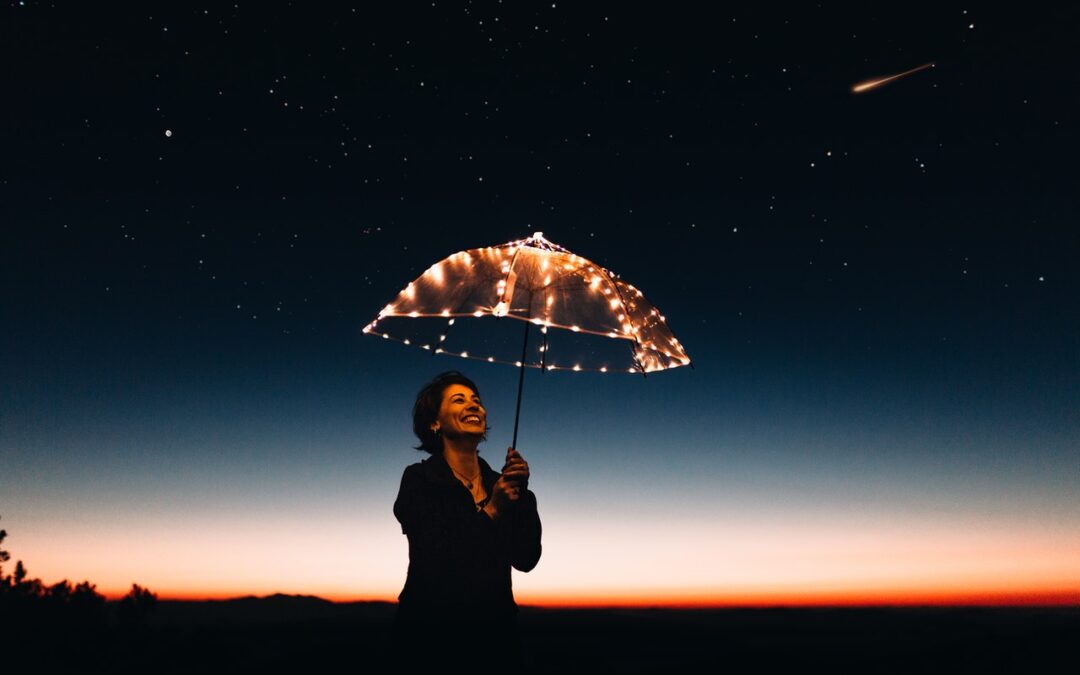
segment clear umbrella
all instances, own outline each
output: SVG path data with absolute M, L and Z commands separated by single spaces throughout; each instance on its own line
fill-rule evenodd
M 612 272 L 549 241 L 539 231 L 528 238 L 496 246 L 463 250 L 434 264 L 402 290 L 362 332 L 440 354 L 489 362 L 510 363 L 520 368 L 513 446 L 516 442 L 524 369 L 614 372 L 644 374 L 691 364 L 690 358 L 667 325 L 665 316 L 645 298 L 642 292 Z M 512 346 L 518 341 L 505 334 L 515 320 L 525 327 L 520 354 Z M 530 326 L 538 326 L 542 337 L 532 352 L 528 347 Z M 567 339 L 548 340 L 551 328 L 566 330 Z

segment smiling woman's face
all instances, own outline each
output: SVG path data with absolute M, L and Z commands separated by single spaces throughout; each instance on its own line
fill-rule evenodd
M 444 389 L 442 401 L 435 426 L 444 437 L 457 438 L 470 435 L 482 437 L 486 431 L 486 411 L 482 405 L 478 394 L 468 387 L 460 384 L 451 384 Z

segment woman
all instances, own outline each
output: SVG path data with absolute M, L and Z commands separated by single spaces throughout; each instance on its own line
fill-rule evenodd
M 516 625 L 517 608 L 511 589 L 511 566 L 525 573 L 534 568 L 541 554 L 541 527 L 534 494 L 528 489 L 529 465 L 513 447 L 508 450 L 501 473 L 494 471 L 477 452 L 487 430 L 486 413 L 475 384 L 456 370 L 440 374 L 419 392 L 413 408 L 413 430 L 421 442 L 417 449 L 430 453 L 430 457 L 405 469 L 393 511 L 408 538 L 410 559 L 406 583 L 400 595 L 394 638 L 400 656 L 409 661 L 426 660 L 445 663 L 447 656 L 459 656 L 465 663 L 486 662 L 491 656 L 521 658 Z

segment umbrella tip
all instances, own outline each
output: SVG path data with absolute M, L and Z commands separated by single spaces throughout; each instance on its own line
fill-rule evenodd
M 538 240 L 544 240 L 543 232 L 539 231 L 537 231 L 533 233 L 532 238 Z

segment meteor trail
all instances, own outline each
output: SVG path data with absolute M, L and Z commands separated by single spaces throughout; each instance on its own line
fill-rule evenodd
M 877 79 L 864 81 L 853 86 L 852 93 L 861 93 L 883 85 L 897 79 L 934 66 L 935 62 L 930 62 L 912 69 L 896 74 Z

